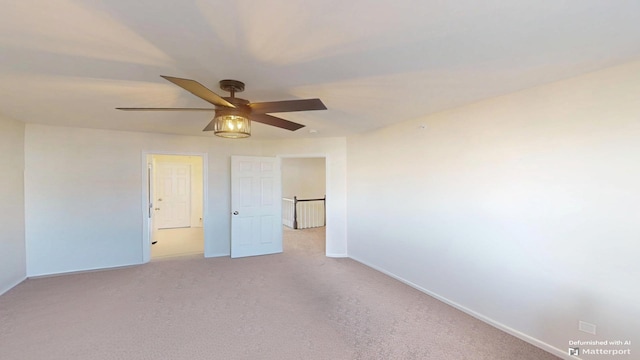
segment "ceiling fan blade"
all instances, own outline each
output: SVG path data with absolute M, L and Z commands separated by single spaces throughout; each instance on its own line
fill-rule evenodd
M 213 120 L 211 120 L 208 124 L 202 131 L 214 131 L 215 129 L 215 119 Z
M 115 109 L 126 111 L 215 111 L 215 109 L 211 108 L 148 108 L 126 107 L 119 107 Z
M 283 112 L 305 111 L 312 110 L 325 110 L 327 109 L 320 99 L 303 99 L 299 100 L 277 101 L 271 102 L 251 103 L 249 106 L 254 114 L 259 114 Z
M 196 81 L 193 80 L 160 75 L 165 79 L 186 90 L 208 102 L 217 106 L 221 106 L 226 107 L 235 108 L 235 106 L 226 100 Z
M 251 120 L 257 122 L 277 127 L 293 131 L 294 131 L 306 126 L 301 124 L 296 123 L 283 119 L 273 116 L 265 114 L 257 114 L 253 113 L 249 116 Z

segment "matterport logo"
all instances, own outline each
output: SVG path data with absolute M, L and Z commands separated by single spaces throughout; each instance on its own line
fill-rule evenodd
M 589 355 L 607 355 L 612 356 L 631 355 L 631 340 L 617 340 L 613 341 L 603 340 L 602 341 L 596 340 L 589 340 L 585 341 L 581 340 L 573 340 L 569 342 L 568 354 L 572 356 Z

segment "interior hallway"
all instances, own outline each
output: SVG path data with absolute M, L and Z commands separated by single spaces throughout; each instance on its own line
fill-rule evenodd
M 192 228 L 184 228 L 162 229 L 158 230 L 153 239 L 158 241 L 151 246 L 151 260 L 177 256 L 204 254 L 204 233 L 202 227 L 194 227 Z

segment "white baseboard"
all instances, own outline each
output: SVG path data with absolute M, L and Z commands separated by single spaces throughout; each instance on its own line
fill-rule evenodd
M 328 257 L 335 258 L 346 258 L 349 256 L 345 253 L 326 253 L 327 258 Z
M 364 265 L 393 278 L 424 293 L 463 312 L 494 327 L 499 329 L 528 343 L 563 359 L 570 360 L 575 360 L 580 358 L 573 356 L 569 356 L 567 352 L 557 348 L 540 340 L 516 330 L 490 318 L 474 311 L 422 287 L 384 269 L 352 256 L 348 256 L 352 259 Z
M 211 254 L 205 253 L 204 256 L 206 258 L 224 257 L 229 257 L 230 255 L 230 253 L 215 253 Z
M 2 288 L 0 288 L 0 296 L 7 292 L 27 279 L 27 277 L 26 276 L 21 279 L 19 279 Z
M 124 264 L 104 267 L 73 270 L 64 271 L 60 272 L 46 273 L 32 275 L 28 274 L 27 278 L 35 279 L 40 278 L 52 277 L 64 275 L 76 274 L 101 271 L 121 269 L 122 268 L 127 268 L 135 266 L 143 265 L 146 263 L 133 263 L 129 264 Z

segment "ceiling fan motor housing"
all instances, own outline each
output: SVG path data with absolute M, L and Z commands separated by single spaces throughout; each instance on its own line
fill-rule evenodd
M 251 114 L 251 109 L 249 106 L 249 101 L 245 99 L 238 98 L 232 97 L 224 97 L 222 98 L 234 105 L 236 107 L 234 108 L 220 106 L 216 106 L 216 116 L 223 115 L 238 115 L 242 116 L 247 117 Z

